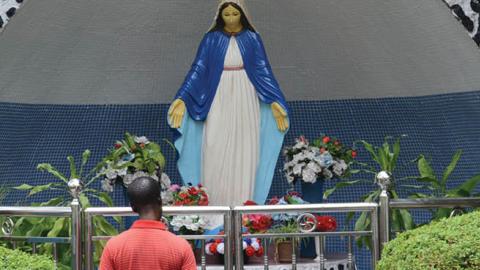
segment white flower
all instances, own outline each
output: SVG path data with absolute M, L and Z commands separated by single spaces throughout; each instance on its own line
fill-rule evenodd
M 303 167 L 305 166 L 305 163 L 298 163 L 300 164 L 296 164 L 293 169 L 293 174 L 299 176 L 301 175 Z
M 317 176 L 315 172 L 312 169 L 308 168 L 306 169 L 304 169 L 302 173 L 302 179 L 304 182 L 311 183 L 315 183 L 317 178 Z
M 260 247 L 260 246 L 258 242 L 255 238 L 252 238 L 252 242 L 251 246 L 253 247 L 255 251 L 258 251 Z
M 141 143 L 146 144 L 150 143 L 150 141 L 144 136 L 139 137 L 135 136 L 134 139 L 135 142 L 141 144 Z
M 106 171 L 106 174 L 105 174 L 107 178 L 108 179 L 112 179 L 112 180 L 117 178 L 118 174 L 116 170 L 108 168 Z
M 306 168 L 311 170 L 317 174 L 317 173 L 321 172 L 322 169 L 321 168 L 316 162 L 311 162 L 307 164 Z
M 213 255 L 213 254 L 210 250 L 210 245 L 211 247 L 212 243 L 209 243 L 205 245 L 205 253 L 208 255 Z M 217 249 L 218 251 L 218 247 L 217 245 Z
M 105 179 L 101 181 L 102 187 L 103 190 L 107 192 L 113 192 L 114 188 L 112 183 L 111 185 L 111 182 L 107 179 Z
M 219 243 L 217 246 L 217 252 L 221 254 L 224 254 L 224 243 Z
M 247 241 L 243 241 L 243 250 L 245 250 L 248 246 L 249 245 L 245 242 Z
M 289 184 L 290 182 L 290 184 L 294 182 L 295 178 L 289 174 L 286 175 L 286 177 Z
M 161 176 L 160 180 L 162 188 L 162 189 L 166 189 L 170 188 L 171 185 L 171 181 L 169 177 L 166 173 L 162 173 Z
M 338 176 L 342 176 L 345 172 L 347 170 L 348 166 L 345 162 L 345 161 L 340 159 L 335 161 L 334 162 L 332 168 L 333 166 L 333 172 Z

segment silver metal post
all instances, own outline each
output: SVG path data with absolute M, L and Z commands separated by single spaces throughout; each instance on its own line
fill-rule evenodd
M 86 262 L 85 262 L 87 270 L 93 270 L 93 260 L 92 255 L 93 257 L 93 244 L 92 240 L 93 234 L 93 223 L 92 216 L 89 214 L 85 214 L 86 231 L 85 240 L 85 258 Z
M 32 254 L 36 254 L 37 252 L 36 243 L 32 243 Z
M 264 270 L 268 270 L 269 269 L 269 265 L 268 250 L 269 252 L 268 245 L 268 239 L 266 238 L 263 239 L 264 253 Z
M 384 244 L 390 240 L 390 223 L 389 202 L 390 198 L 388 192 L 389 187 L 392 183 L 393 179 L 391 174 L 385 171 L 380 171 L 376 176 L 377 184 L 381 187 L 381 192 L 379 201 L 380 213 L 379 222 L 380 244 L 380 249 L 382 249 Z
M 236 265 L 235 269 L 243 269 L 243 246 L 242 225 L 242 212 L 235 211 L 234 213 L 235 217 L 234 225 L 235 227 L 235 231 L 234 229 L 235 235 L 235 253 Z
M 373 243 L 372 258 L 372 269 L 376 269 L 376 265 L 380 258 L 380 248 L 379 231 L 378 212 L 378 207 L 376 208 L 370 212 L 371 217 L 372 245 Z
M 203 239 L 199 240 L 201 241 L 201 268 L 202 270 L 206 270 L 207 267 L 206 266 L 205 248 L 205 240 Z
M 350 236 L 348 236 L 348 252 L 347 265 L 347 269 L 350 270 L 354 270 L 353 263 L 353 256 L 352 237 Z
M 297 268 L 297 256 L 296 254 L 297 248 L 296 241 L 297 243 L 297 238 L 293 237 L 292 240 L 292 270 L 296 270 Z
M 53 243 L 53 252 L 54 268 L 57 269 L 58 269 L 58 259 L 57 244 L 55 243 Z
M 82 243 L 81 218 L 82 212 L 80 203 L 78 199 L 81 191 L 82 185 L 81 181 L 78 179 L 71 179 L 67 184 L 70 190 L 73 200 L 71 203 L 72 212 L 71 223 L 71 235 L 72 257 L 72 270 L 82 270 Z
M 318 240 L 318 253 L 317 255 L 319 259 L 319 265 L 321 270 L 323 270 L 325 267 L 325 263 L 324 246 L 324 241 L 323 236 L 319 236 L 315 238 L 317 242 L 317 238 Z
M 230 212 L 224 214 L 224 231 L 225 235 L 224 244 L 225 244 L 224 251 L 225 249 L 224 256 L 224 268 L 228 270 L 233 270 L 233 266 L 232 253 L 233 250 L 232 239 L 235 239 L 235 236 L 233 228 L 232 220 L 233 216 L 232 215 L 232 211 L 228 211 Z

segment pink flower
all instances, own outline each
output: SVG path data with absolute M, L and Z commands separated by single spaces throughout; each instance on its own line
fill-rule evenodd
M 171 190 L 169 191 L 176 191 L 180 190 L 180 186 L 176 184 L 172 184 L 174 185 L 171 185 L 169 189 Z

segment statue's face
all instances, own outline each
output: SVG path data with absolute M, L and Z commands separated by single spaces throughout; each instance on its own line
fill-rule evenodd
M 237 27 L 241 25 L 240 19 L 241 19 L 241 12 L 232 6 L 230 5 L 223 10 L 221 15 L 225 23 L 225 27 L 226 26 L 230 28 L 234 28 Z

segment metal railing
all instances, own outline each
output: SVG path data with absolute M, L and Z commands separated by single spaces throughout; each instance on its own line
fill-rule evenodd
M 353 270 L 354 268 L 352 249 L 352 238 L 362 236 L 371 236 L 374 247 L 372 253 L 372 269 L 375 269 L 376 263 L 379 258 L 378 247 L 378 215 L 377 211 L 378 207 L 376 203 L 332 203 L 328 204 L 314 204 L 292 205 L 271 205 L 234 207 L 234 211 L 236 263 L 236 269 L 243 269 L 242 243 L 244 237 L 254 237 L 263 239 L 263 245 L 267 247 L 266 239 L 278 237 L 293 238 L 292 257 L 292 270 L 297 270 L 296 238 L 315 237 L 318 247 L 319 265 L 319 269 L 324 269 L 326 261 L 324 256 L 325 248 L 324 250 L 325 237 L 330 236 L 348 236 L 348 270 Z M 276 233 L 246 234 L 242 232 L 242 216 L 251 213 L 273 214 L 278 213 L 299 213 L 299 225 L 308 225 L 296 233 L 287 233 L 280 234 Z M 350 213 L 353 212 L 368 212 L 371 217 L 371 231 L 349 231 L 327 232 L 314 232 L 316 224 L 303 224 L 302 219 L 312 219 L 312 213 Z M 264 269 L 269 269 L 268 251 L 264 251 Z
M 198 215 L 202 216 L 209 215 L 223 216 L 224 228 L 224 235 L 180 235 L 180 237 L 189 240 L 199 240 L 201 244 L 201 269 L 206 269 L 205 241 L 211 239 L 224 239 L 225 246 L 225 250 L 232 250 L 232 244 L 233 234 L 232 230 L 233 226 L 232 221 L 232 212 L 230 207 L 200 206 L 193 206 L 189 207 L 163 207 L 162 210 L 164 216 L 188 215 Z M 108 240 L 113 236 L 95 236 L 93 220 L 95 216 L 112 216 L 137 216 L 130 207 L 92 207 L 85 210 L 85 225 L 87 229 L 85 244 L 86 269 L 90 270 L 94 270 L 93 255 L 93 241 Z M 232 269 L 233 264 L 232 255 L 230 252 L 225 252 L 225 256 L 224 265 L 225 269 Z
M 192 207 L 163 207 L 164 216 L 183 215 L 212 215 L 223 216 L 225 234 L 221 235 L 181 235 L 188 240 L 199 240 L 201 244 L 201 268 L 206 270 L 205 242 L 211 239 L 223 239 L 225 243 L 225 250 L 235 250 L 235 263 L 231 252 L 225 252 L 224 268 L 231 270 L 235 264 L 236 269 L 243 269 L 243 237 L 255 237 L 263 240 L 263 245 L 267 250 L 267 239 L 280 237 L 293 239 L 292 269 L 296 269 L 298 261 L 296 252 L 295 239 L 314 237 L 317 245 L 318 263 L 321 270 L 325 265 L 325 240 L 327 236 L 340 236 L 348 238 L 348 268 L 352 269 L 354 264 L 352 249 L 352 239 L 361 236 L 370 236 L 373 244 L 372 255 L 373 269 L 380 258 L 381 247 L 390 240 L 390 209 L 412 209 L 476 207 L 480 207 L 480 198 L 446 198 L 412 199 L 390 199 L 388 191 L 388 183 L 392 182 L 389 175 L 384 174 L 385 177 L 376 177 L 382 190 L 378 203 L 345 203 L 313 204 L 272 206 L 266 205 L 259 206 L 219 207 L 208 206 Z M 137 216 L 130 207 L 93 207 L 82 210 L 78 200 L 81 185 L 78 180 L 73 179 L 68 183 L 73 199 L 69 207 L 0 207 L 0 216 L 6 217 L 2 227 L 4 235 L 0 235 L 0 240 L 12 242 L 14 247 L 20 241 L 32 243 L 32 251 L 36 252 L 36 245 L 40 243 L 52 243 L 55 263 L 57 259 L 57 244 L 70 244 L 72 249 L 72 269 L 94 269 L 93 254 L 94 241 L 107 240 L 113 236 L 106 236 L 94 235 L 94 218 L 98 216 L 108 217 L 129 216 Z M 270 214 L 283 213 L 299 213 L 299 231 L 295 233 L 283 233 L 245 234 L 242 230 L 242 216 L 254 213 Z M 15 224 L 11 217 L 60 217 L 71 218 L 71 233 L 70 237 L 13 236 Z M 311 224 L 312 213 L 348 213 L 369 212 L 371 219 L 371 230 L 365 231 L 314 232 L 316 224 Z M 264 250 L 263 264 L 265 269 L 269 269 L 268 251 Z M 82 228 L 85 234 L 85 245 L 82 251 Z
M 70 244 L 74 246 L 74 242 L 78 242 L 75 245 L 81 245 L 73 235 L 70 237 L 50 237 L 28 236 L 14 236 L 14 231 L 15 223 L 11 217 L 57 217 L 72 218 L 72 233 L 73 231 L 73 211 L 78 210 L 73 207 L 67 207 L 0 207 L 0 216 L 6 217 L 5 218 L 2 228 L 3 235 L 0 235 L 1 240 L 12 242 L 13 247 L 16 248 L 18 242 L 26 242 L 32 244 L 32 253 L 36 253 L 37 245 L 43 243 L 51 243 L 53 247 L 52 249 L 53 253 L 52 255 L 54 260 L 55 267 L 57 267 L 58 260 L 57 251 L 57 244 Z M 78 270 L 82 268 L 76 268 L 75 262 L 82 260 L 74 257 L 72 260 L 72 269 Z

